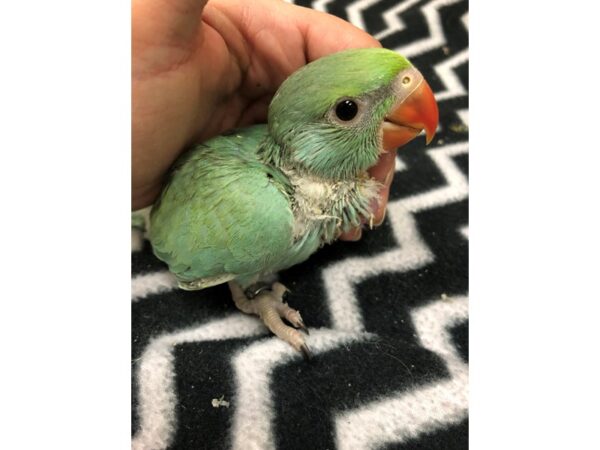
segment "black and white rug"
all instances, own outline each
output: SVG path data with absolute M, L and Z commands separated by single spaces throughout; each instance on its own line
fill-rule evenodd
M 371 449 L 466 449 L 468 445 L 468 5 L 466 0 L 347 0 L 296 1 L 296 3 L 333 13 L 370 32 L 386 46 L 407 56 L 420 69 L 436 94 L 440 110 L 440 129 L 431 145 L 425 148 L 421 138 L 399 151 L 386 221 L 379 229 L 365 233 L 359 243 L 340 242 L 322 249 L 305 263 L 279 274 L 281 281 L 293 291 L 286 301 L 300 311 L 311 332 L 307 342 L 315 356 L 308 364 L 291 347 L 269 334 L 258 319 L 238 312 L 225 285 L 198 292 L 177 291 L 164 265 L 153 256 L 148 243 L 133 235 L 132 277 L 132 414 L 133 447 L 137 449 Z

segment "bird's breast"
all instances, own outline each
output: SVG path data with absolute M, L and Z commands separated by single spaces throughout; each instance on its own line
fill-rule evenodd
M 333 181 L 305 175 L 301 176 L 294 171 L 285 171 L 294 189 L 294 194 L 292 200 L 292 208 L 294 219 L 293 236 L 295 241 L 317 230 L 320 234 L 322 243 L 328 243 L 336 239 L 341 232 L 360 225 L 361 217 L 368 217 L 371 200 L 377 197 L 379 189 L 379 183 L 367 177 L 353 180 L 341 181 Z

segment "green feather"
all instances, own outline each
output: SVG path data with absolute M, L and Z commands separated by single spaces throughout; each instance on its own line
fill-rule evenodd
M 383 117 L 394 102 L 392 83 L 402 70 L 411 66 L 407 60 L 392 51 L 380 49 L 347 50 L 318 60 L 298 71 L 282 84 L 270 105 L 268 125 L 260 125 L 230 132 L 195 147 L 186 153 L 176 162 L 160 197 L 151 210 L 149 235 L 155 254 L 168 265 L 184 289 L 199 289 L 234 279 L 244 287 L 264 275 L 284 269 L 305 260 L 322 245 L 334 241 L 340 233 L 360 224 L 360 218 L 369 216 L 370 203 L 377 195 L 378 184 L 364 176 L 364 171 L 376 162 L 380 152 L 380 128 Z M 348 125 L 331 120 L 332 109 L 343 98 L 354 98 L 365 108 L 359 120 Z
M 380 140 L 378 131 L 384 116 L 394 102 L 392 84 L 399 72 L 412 66 L 408 60 L 395 52 L 385 49 L 356 49 L 337 53 L 315 61 L 305 66 L 286 79 L 277 92 L 270 105 L 268 118 L 270 132 L 278 146 L 262 149 L 264 159 L 279 166 L 288 165 L 323 178 L 334 179 L 351 179 L 375 164 L 379 156 Z M 372 105 L 362 121 L 355 126 L 332 123 L 327 117 L 339 101 L 348 98 L 365 101 Z
M 200 280 L 199 287 L 205 287 L 235 278 L 251 280 L 257 273 L 268 273 L 294 264 L 306 258 L 303 249 L 293 252 L 292 238 L 293 218 L 289 200 L 290 187 L 285 176 L 278 170 L 260 163 L 255 155 L 258 144 L 266 135 L 266 126 L 254 126 L 228 137 L 218 137 L 196 147 L 181 158 L 176 164 L 169 180 L 151 214 L 150 238 L 155 254 L 167 263 L 184 287 L 193 288 L 188 282 Z M 313 247 L 318 247 L 318 239 L 314 239 Z

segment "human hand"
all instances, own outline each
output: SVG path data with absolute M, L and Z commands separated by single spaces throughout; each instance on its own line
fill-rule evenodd
M 334 16 L 275 0 L 258 0 L 250 2 L 238 0 L 132 0 L 132 206 L 134 210 L 152 204 L 160 192 L 164 176 L 179 154 L 194 143 L 204 141 L 228 129 L 266 121 L 268 105 L 279 85 L 293 72 L 309 62 L 326 55 L 350 48 L 380 47 L 379 42 L 365 32 Z M 373 223 L 380 224 L 383 220 L 394 170 L 395 152 L 389 152 L 382 155 L 378 163 L 368 172 L 383 184 Z M 360 238 L 361 228 L 343 234 L 341 239 L 356 240 Z

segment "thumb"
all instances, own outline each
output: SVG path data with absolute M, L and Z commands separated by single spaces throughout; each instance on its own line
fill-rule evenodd
M 132 52 L 134 56 L 146 59 L 143 54 L 145 50 L 151 49 L 156 57 L 157 49 L 185 49 L 192 39 L 196 36 L 201 20 L 201 12 L 209 0 L 132 0 Z
M 332 15 L 311 9 L 289 4 L 287 6 L 297 27 L 301 30 L 305 41 L 305 55 L 307 62 L 310 62 L 324 56 L 347 49 L 360 48 L 381 47 L 381 43 L 372 36 L 348 22 Z

